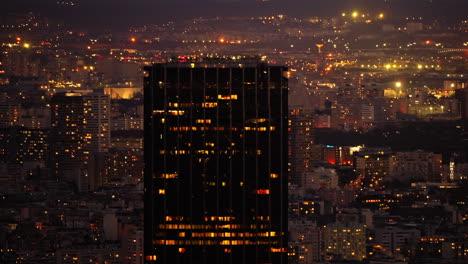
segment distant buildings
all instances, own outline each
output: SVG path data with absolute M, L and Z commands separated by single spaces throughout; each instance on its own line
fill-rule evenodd
M 387 253 L 392 256 L 398 256 L 403 254 L 403 252 L 414 251 L 416 246 L 416 244 L 419 240 L 421 235 L 421 231 L 413 227 L 407 227 L 405 228 L 396 226 L 394 227 L 390 226 L 375 228 L 375 244 L 381 247 Z
M 7 127 L 12 126 L 19 125 L 20 119 L 20 104 L 18 100 L 15 99 L 17 98 L 12 98 L 5 93 L 0 93 L 0 127 Z
M 354 162 L 356 170 L 359 174 L 362 179 L 362 183 L 366 186 L 372 187 L 376 187 L 380 185 L 382 181 L 387 180 L 393 172 L 393 158 L 390 153 L 383 150 L 382 151 L 360 152 L 355 155 L 355 162 Z
M 310 221 L 298 220 L 295 221 L 289 220 L 288 229 L 289 227 L 289 240 L 288 263 L 294 264 L 307 263 L 311 263 L 318 262 L 324 259 L 324 241 L 322 228 L 318 227 L 316 223 Z
M 357 260 L 360 261 L 366 258 L 366 225 L 349 223 L 331 223 L 325 227 L 323 232 L 324 236 L 326 254 L 331 256 L 332 259 Z
M 282 14 L 267 16 L 198 18 L 103 33 L 84 30 L 42 19 L 31 13 L 25 16 L 16 13 L 0 19 L 0 225 L 0 262 L 26 264 L 80 263 L 139 264 L 146 262 L 189 263 L 247 263 L 259 259 L 255 264 L 290 263 L 356 263 L 385 264 L 467 263 L 468 208 L 466 199 L 468 174 L 466 43 L 462 43 L 468 29 L 468 21 L 455 22 L 411 15 L 400 20 L 393 15 L 350 9 L 334 17 L 299 18 Z M 248 60 L 236 54 L 251 54 L 254 49 L 261 52 L 263 62 Z M 57 2 L 60 8 L 75 9 L 76 1 Z M 153 133 L 143 141 L 144 127 Z M 144 255 L 145 244 L 156 251 Z M 144 157 L 148 172 L 143 184 Z M 144 214 L 154 216 L 143 226 Z M 147 90 L 143 98 L 143 79 Z M 146 187 L 146 206 L 143 198 Z
M 405 152 L 397 152 L 394 157 L 394 161 L 392 174 L 394 178 L 403 181 L 416 180 L 420 181 L 435 182 L 441 182 L 442 155 L 429 152 L 425 152 L 420 150 L 421 151 Z

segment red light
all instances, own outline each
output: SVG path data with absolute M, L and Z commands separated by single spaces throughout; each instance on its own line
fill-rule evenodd
M 104 58 L 105 57 L 101 55 L 97 56 L 100 58 Z

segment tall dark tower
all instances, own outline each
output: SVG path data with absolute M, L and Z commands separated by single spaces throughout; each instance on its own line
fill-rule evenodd
M 283 76 L 287 68 L 280 66 L 270 66 L 257 59 L 237 60 L 213 59 L 156 64 L 145 69 L 148 74 L 145 81 L 145 263 L 181 263 L 246 264 L 287 263 L 287 181 L 288 157 L 287 136 L 288 96 L 287 79 Z
M 460 117 L 464 120 L 468 120 L 468 88 L 464 88 L 466 89 L 460 89 L 456 90 L 456 98 L 458 99 L 459 103 L 459 107 Z

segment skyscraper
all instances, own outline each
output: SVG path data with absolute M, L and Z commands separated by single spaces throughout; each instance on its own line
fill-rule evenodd
M 89 190 L 94 190 L 109 182 L 105 174 L 104 164 L 110 147 L 111 136 L 110 133 L 110 110 L 111 106 L 110 101 L 110 96 L 103 93 L 103 90 L 96 90 L 94 91 L 83 95 L 83 101 L 84 131 L 86 142 L 86 151 L 89 155 L 88 172 L 88 178 Z
M 271 66 L 255 58 L 238 60 L 230 59 L 179 60 L 146 68 L 145 91 L 145 262 L 153 263 L 287 263 L 287 144 L 287 80 L 283 75 L 287 68 L 280 66 Z
M 85 132 L 88 138 L 87 149 L 91 152 L 107 152 L 110 147 L 110 96 L 105 94 L 101 91 L 94 91 L 96 92 L 89 93 L 83 96 L 84 104 Z
M 460 115 L 462 119 L 467 120 L 468 118 L 468 88 L 464 88 L 466 89 L 460 89 L 456 91 L 456 96 L 459 101 L 459 107 Z
M 84 191 L 93 190 L 102 185 L 102 165 L 98 164 L 103 159 L 102 155 L 108 151 L 110 147 L 110 97 L 98 91 L 88 93 L 76 92 L 56 93 L 52 99 L 51 110 L 51 119 L 52 123 L 50 149 L 51 149 L 50 158 L 51 164 L 57 177 L 64 178 L 74 182 L 80 191 Z
M 86 142 L 84 130 L 84 118 L 83 97 L 81 93 L 68 92 L 66 93 L 58 93 L 54 95 L 51 101 L 51 118 L 52 130 L 51 128 L 50 157 L 51 165 L 57 177 L 63 178 L 63 177 L 75 180 L 82 177 L 77 175 L 82 173 L 81 171 L 85 158 L 85 152 Z
M 299 185 L 304 182 L 305 175 L 313 170 L 312 161 L 313 159 L 312 154 L 313 150 L 312 146 L 314 142 L 313 139 L 313 113 L 307 109 L 296 107 L 294 109 L 290 109 L 289 116 L 289 164 L 290 162 L 289 180 L 291 183 Z

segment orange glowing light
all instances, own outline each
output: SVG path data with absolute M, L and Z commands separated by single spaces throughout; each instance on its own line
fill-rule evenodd
M 266 195 L 270 194 L 270 190 L 268 189 L 258 189 L 257 191 L 256 189 L 256 194 L 262 195 Z
M 320 44 L 314 44 L 317 46 L 319 54 L 320 53 L 322 53 L 322 47 L 325 45 L 322 43 L 318 43 Z
M 220 38 L 219 41 L 221 43 L 225 43 L 226 40 L 224 38 Z
M 133 44 L 134 43 L 138 40 L 134 37 L 131 37 L 130 40 Z
M 22 38 L 21 40 L 21 37 L 16 37 L 16 41 L 19 42 L 21 42 Z
M 430 40 L 425 40 L 427 41 L 424 43 L 429 44 L 432 42 Z

